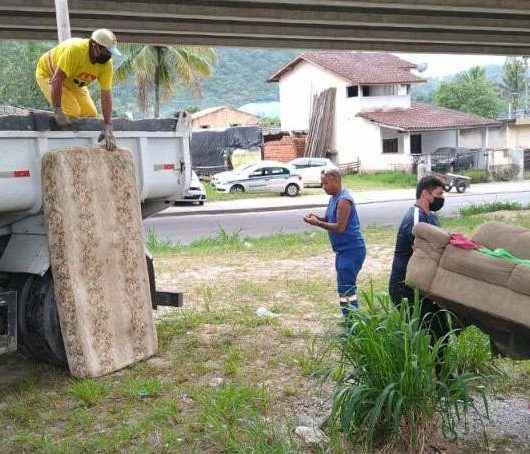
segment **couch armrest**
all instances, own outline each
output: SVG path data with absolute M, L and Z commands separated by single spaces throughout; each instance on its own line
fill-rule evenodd
M 450 234 L 444 230 L 440 228 L 427 223 L 420 222 L 414 227 L 413 232 L 416 239 L 422 239 L 426 241 L 434 247 L 434 248 L 439 249 L 443 252 L 443 250 L 449 243 L 450 238 Z
M 449 244 L 450 234 L 439 228 L 426 223 L 420 223 L 415 226 L 413 232 L 415 236 L 414 247 L 414 252 L 408 264 L 406 278 L 407 285 L 417 288 L 429 294 L 433 280 L 436 274 L 440 260 L 447 245 Z

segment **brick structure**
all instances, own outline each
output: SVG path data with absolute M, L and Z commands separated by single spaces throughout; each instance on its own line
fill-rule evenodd
M 302 157 L 304 155 L 304 151 L 306 138 L 302 137 L 285 136 L 278 140 L 268 141 L 264 143 L 263 152 L 263 160 L 274 160 L 282 162 L 288 162 L 298 157 Z

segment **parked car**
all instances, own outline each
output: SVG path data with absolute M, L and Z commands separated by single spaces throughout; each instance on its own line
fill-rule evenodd
M 216 190 L 223 192 L 237 193 L 248 192 L 275 192 L 288 195 L 292 197 L 296 196 L 302 191 L 304 186 L 301 176 L 297 174 L 296 170 L 288 164 L 274 161 L 263 161 L 258 163 L 249 165 L 227 172 L 222 172 L 214 176 L 211 181 Z
M 431 167 L 433 171 L 441 173 L 454 172 L 460 172 L 472 169 L 475 164 L 477 150 L 461 147 L 440 147 L 432 154 L 431 163 Z
M 192 169 L 192 174 L 189 188 L 187 192 L 181 198 L 174 201 L 174 205 L 179 205 L 183 203 L 191 203 L 201 205 L 203 205 L 206 199 L 206 191 L 204 186 L 198 177 L 196 173 Z
M 321 186 L 321 172 L 338 168 L 328 158 L 309 158 L 303 157 L 301 158 L 296 158 L 288 163 L 297 170 L 295 172 L 301 176 L 305 186 Z

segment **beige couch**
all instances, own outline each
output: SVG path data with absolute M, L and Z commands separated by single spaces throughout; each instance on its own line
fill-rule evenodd
M 474 324 L 490 334 L 497 349 L 503 354 L 516 358 L 530 358 L 530 266 L 515 264 L 507 260 L 490 257 L 473 250 L 465 250 L 449 244 L 450 235 L 444 230 L 421 222 L 415 228 L 414 253 L 408 265 L 406 280 L 409 285 L 420 289 L 441 306 L 451 310 L 460 318 L 465 325 Z M 488 223 L 479 227 L 472 240 L 490 249 L 503 248 L 518 258 L 530 259 L 530 230 L 510 225 L 498 223 Z

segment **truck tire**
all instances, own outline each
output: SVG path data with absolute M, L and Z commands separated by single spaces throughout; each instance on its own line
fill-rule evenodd
M 16 275 L 14 281 L 18 294 L 18 341 L 21 354 L 62 367 L 67 368 L 67 360 L 57 310 L 51 273 L 47 272 L 44 276 L 32 275 Z

